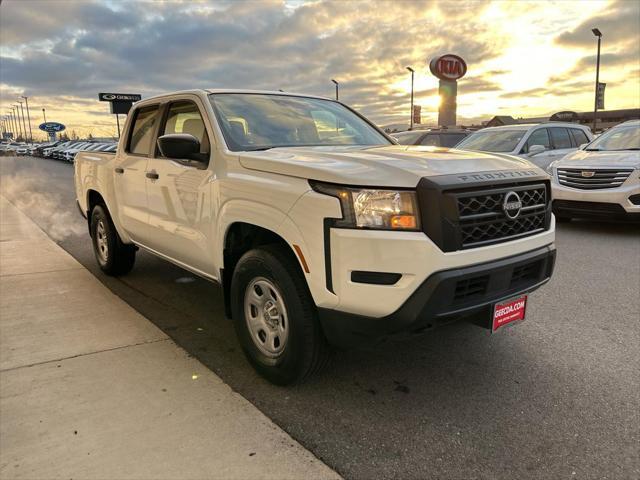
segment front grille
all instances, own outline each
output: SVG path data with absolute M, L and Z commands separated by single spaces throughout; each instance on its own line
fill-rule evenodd
M 454 174 L 422 178 L 416 187 L 423 231 L 443 252 L 451 252 L 509 241 L 513 239 L 535 234 L 549 229 L 552 217 L 550 204 L 551 190 L 549 178 L 538 170 L 520 170 L 514 171 L 481 172 L 476 174 Z M 507 208 L 513 219 L 505 213 L 505 202 L 507 206 L 517 203 L 515 196 L 504 200 L 511 191 L 519 195 L 521 206 L 520 211 Z
M 597 189 L 617 188 L 626 180 L 633 171 L 633 169 L 560 169 L 557 170 L 558 182 L 562 185 L 578 189 L 586 189 L 590 190 Z
M 544 230 L 547 224 L 547 189 L 544 183 L 514 187 L 504 187 L 497 189 L 468 192 L 456 194 L 462 248 L 471 248 L 483 245 L 505 241 L 518 237 L 534 234 Z M 509 218 L 505 213 L 503 207 L 505 196 L 510 192 L 515 192 L 520 198 L 522 206 L 519 215 L 514 219 Z

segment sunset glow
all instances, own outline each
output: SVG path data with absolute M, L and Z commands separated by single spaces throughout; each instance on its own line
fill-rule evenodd
M 593 107 L 596 41 L 590 30 L 597 25 L 603 32 L 601 81 L 607 83 L 606 109 L 640 107 L 640 2 L 630 0 L 481 2 L 344 2 L 338 3 L 293 1 L 224 2 L 58 2 L 53 10 L 48 2 L 6 0 L 0 7 L 1 99 L 0 110 L 4 115 L 20 94 L 29 96 L 33 124 L 42 122 L 42 108 L 47 108 L 47 119 L 62 122 L 80 135 L 106 136 L 115 134 L 115 121 L 106 104 L 97 101 L 98 91 L 138 92 L 145 97 L 166 91 L 193 88 L 248 88 L 293 91 L 333 97 L 332 77 L 340 81 L 340 98 L 381 125 L 405 121 L 409 114 L 410 76 L 404 66 L 415 68 L 415 104 L 422 106 L 423 124 L 437 120 L 438 81 L 429 71 L 428 60 L 445 53 L 455 53 L 466 59 L 469 71 L 458 83 L 458 123 L 480 122 L 495 115 L 542 116 L 561 110 L 587 111 Z

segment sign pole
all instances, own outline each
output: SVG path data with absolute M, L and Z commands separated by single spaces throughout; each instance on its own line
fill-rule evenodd
M 120 115 L 116 114 L 117 127 L 118 133 L 118 140 L 120 137 L 120 131 L 119 116 Z
M 438 126 L 456 126 L 457 94 L 457 80 L 463 77 L 467 71 L 467 66 L 465 61 L 459 56 L 452 54 L 447 54 L 430 60 L 429 66 L 432 74 L 440 79 L 438 92 L 441 100 L 439 107 L 438 118 Z
M 591 29 L 595 36 L 596 35 L 598 39 L 597 44 L 597 59 L 596 74 L 595 93 L 594 108 L 593 125 L 592 129 L 594 134 L 596 133 L 596 129 L 597 119 L 596 117 L 598 108 L 598 101 L 599 79 L 600 55 L 601 45 L 601 41 L 602 33 L 597 29 Z
M 410 108 L 410 125 L 409 130 L 413 130 L 414 108 L 414 71 L 411 67 L 407 67 L 405 68 L 411 72 L 411 87 Z

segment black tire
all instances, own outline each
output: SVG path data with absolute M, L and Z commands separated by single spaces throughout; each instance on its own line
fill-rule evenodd
M 135 246 L 124 244 L 121 240 L 106 208 L 104 205 L 96 205 L 91 212 L 90 230 L 93 248 L 96 259 L 101 269 L 107 274 L 113 276 L 119 276 L 128 273 L 134 267 L 136 250 Z
M 233 321 L 239 341 L 249 361 L 259 374 L 274 384 L 285 385 L 300 383 L 323 368 L 328 362 L 331 356 L 331 350 L 320 327 L 316 308 L 299 265 L 292 252 L 285 246 L 275 244 L 263 246 L 245 253 L 238 262 L 233 274 L 230 295 Z M 288 334 L 281 353 L 266 355 L 253 339 L 245 313 L 245 298 L 248 293 L 248 287 L 261 279 L 266 280 L 276 288 L 284 305 L 285 314 L 280 315 L 280 320 L 283 324 L 285 315 L 288 328 Z

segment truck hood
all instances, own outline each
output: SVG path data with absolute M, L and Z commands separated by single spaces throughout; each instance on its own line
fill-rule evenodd
M 578 150 L 571 153 L 554 163 L 554 167 L 564 167 L 568 168 L 577 167 L 597 167 L 606 168 L 610 167 L 631 168 L 640 168 L 640 151 L 594 151 Z
M 249 169 L 340 184 L 405 187 L 415 187 L 421 178 L 427 176 L 512 170 L 540 170 L 527 160 L 512 156 L 501 154 L 464 151 L 438 147 L 391 145 L 367 147 L 359 146 L 337 147 L 297 147 L 275 148 L 264 151 L 239 153 L 239 160 L 242 166 Z

